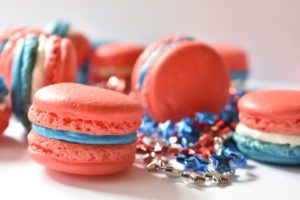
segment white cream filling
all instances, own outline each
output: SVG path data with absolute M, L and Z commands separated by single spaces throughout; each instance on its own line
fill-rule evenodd
M 44 86 L 44 69 L 45 51 L 46 41 L 47 39 L 45 35 L 40 35 L 39 38 L 39 44 L 36 55 L 36 58 L 32 74 L 32 84 L 31 95 L 31 99 L 33 99 L 33 97 L 36 91 Z
M 299 146 L 300 144 L 300 134 L 298 135 L 292 135 L 276 133 L 266 132 L 252 129 L 240 123 L 236 126 L 236 133 L 237 133 L 243 136 L 259 140 L 271 143 L 278 144 L 288 144 L 292 146 Z

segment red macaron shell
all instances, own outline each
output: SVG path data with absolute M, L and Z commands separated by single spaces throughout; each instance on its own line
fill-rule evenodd
M 90 43 L 88 39 L 83 34 L 76 32 L 72 33 L 68 35 L 68 37 L 72 42 L 75 48 L 76 53 L 77 63 L 76 61 L 78 67 L 82 64 L 85 59 L 87 59 L 88 56 L 90 52 Z
M 240 123 L 244 124 L 250 128 L 272 133 L 295 134 L 300 134 L 300 91 L 292 90 L 263 90 L 251 92 L 243 96 L 238 103 Z
M 1 135 L 8 126 L 9 122 L 9 120 L 11 115 L 11 111 L 9 107 L 5 104 L 1 103 L 3 104 L 0 104 L 0 133 Z
M 45 50 L 44 73 L 44 81 L 45 85 L 48 85 L 61 82 L 75 82 L 76 78 L 76 73 L 77 69 L 76 62 L 76 57 L 74 47 L 69 39 L 62 39 L 59 37 L 54 35 L 50 35 L 47 39 Z
M 110 43 L 99 46 L 95 49 L 91 54 L 89 59 L 91 67 L 89 76 L 92 82 L 99 82 L 106 79 L 112 75 L 107 75 L 103 72 L 106 71 L 113 67 L 115 69 L 111 69 L 111 74 L 118 77 L 125 78 L 130 78 L 132 69 L 137 59 L 144 49 L 144 46 L 136 44 L 130 43 Z
M 184 36 L 185 35 L 180 34 L 169 37 L 163 38 L 149 45 L 141 54 L 136 61 L 134 67 L 132 71 L 131 80 L 131 88 L 132 92 L 136 94 L 135 96 L 140 96 L 136 93 L 138 93 L 137 88 L 137 83 L 139 72 L 141 68 L 148 58 L 156 49 L 165 44 L 171 41 Z
M 43 137 L 31 131 L 28 137 L 28 144 L 29 142 L 28 152 L 31 158 L 37 162 L 48 168 L 60 171 L 74 174 L 93 175 L 110 174 L 119 172 L 125 170 L 131 166 L 135 158 L 135 142 L 130 144 L 110 145 L 85 145 L 66 142 Z
M 24 37 L 28 34 L 32 34 L 37 36 L 41 34 L 41 31 L 40 31 L 36 29 L 21 27 L 22 28 L 9 29 L 5 31 L 1 37 L 4 38 L 9 39 L 0 55 L 0 73 L 4 78 L 5 84 L 10 87 L 11 85 L 11 70 L 15 47 L 18 40 L 19 39 Z
M 142 52 L 144 49 L 144 47 L 140 45 L 129 43 L 107 43 L 109 44 L 104 44 L 97 47 L 91 55 L 90 60 L 91 64 L 96 66 L 96 67 L 117 66 L 121 67 L 131 65 L 133 65 L 138 57 Z
M 217 113 L 224 107 L 228 99 L 229 77 L 229 71 L 224 65 L 219 55 L 211 48 L 206 45 L 196 41 L 185 41 L 168 48 L 153 62 L 145 77 L 142 89 L 139 96 L 144 106 L 151 117 L 157 121 L 162 122 L 167 120 L 178 121 L 184 117 L 193 116 L 195 112 L 202 111 Z M 136 88 L 137 74 L 135 70 L 134 75 L 134 79 L 132 87 Z M 173 38 L 168 38 L 164 41 L 159 41 L 159 46 Z M 137 64 L 142 63 L 138 60 Z M 175 37 L 181 37 L 180 35 Z M 145 54 L 151 54 L 146 52 Z M 135 67 L 140 68 L 140 66 Z
M 140 104 L 131 97 L 120 93 L 95 87 L 72 83 L 63 83 L 45 87 L 41 89 L 36 93 L 28 115 L 30 122 L 50 128 L 90 134 L 126 134 L 134 132 L 138 129 L 141 123 L 142 108 Z
M 225 45 L 215 45 L 213 46 L 212 46 L 221 56 L 226 66 L 230 69 L 236 71 L 247 71 L 248 69 L 248 61 L 246 52 L 243 49 L 236 47 Z

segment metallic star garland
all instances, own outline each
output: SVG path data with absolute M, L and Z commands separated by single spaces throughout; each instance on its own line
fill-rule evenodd
M 247 166 L 246 159 L 241 153 L 237 151 L 230 136 L 238 121 L 237 100 L 245 93 L 237 92 L 233 87 L 230 91 L 230 99 L 228 103 L 219 115 L 203 112 L 197 112 L 193 118 L 184 118 L 175 124 L 169 120 L 163 123 L 156 123 L 147 115 L 143 116 L 142 125 L 139 131 L 137 146 L 137 154 L 142 155 L 146 170 L 151 172 L 164 174 L 169 177 L 173 177 L 181 178 L 185 183 L 198 185 L 223 184 L 228 184 L 231 178 L 235 173 L 235 169 L 240 168 L 244 168 Z M 174 166 L 174 162 L 184 167 L 180 169 Z

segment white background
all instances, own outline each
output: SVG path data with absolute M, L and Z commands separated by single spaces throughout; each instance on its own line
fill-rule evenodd
M 227 43 L 243 47 L 248 50 L 250 56 L 252 75 L 251 79 L 262 81 L 274 81 L 284 83 L 300 84 L 300 0 L 294 0 L 170 0 L 84 0 L 53 0 L 49 1 L 35 0 L 22 1 L 18 0 L 1 0 L 0 28 L 24 25 L 38 27 L 43 27 L 49 20 L 60 18 L 70 20 L 76 28 L 83 30 L 92 38 L 110 38 L 125 41 L 133 41 L 145 44 L 167 35 L 178 33 L 185 33 L 211 43 Z

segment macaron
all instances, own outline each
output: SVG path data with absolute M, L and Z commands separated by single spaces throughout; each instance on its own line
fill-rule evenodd
M 114 91 L 102 89 L 96 87 L 73 83 L 61 83 L 42 88 L 35 94 L 32 106 L 30 108 L 28 116 L 32 124 L 32 129 L 28 137 L 28 151 L 31 158 L 47 168 L 67 173 L 87 175 L 98 175 L 111 174 L 123 171 L 129 168 L 134 161 L 135 157 L 136 132 L 139 128 L 141 124 L 142 107 L 139 102 L 128 96 Z
M 79 32 L 73 28 L 69 22 L 61 20 L 55 20 L 46 26 L 45 31 L 50 34 L 54 34 L 59 36 L 63 38 L 68 38 L 73 44 L 75 48 L 76 53 L 77 65 L 79 69 L 78 72 L 77 78 L 77 82 L 83 83 L 87 83 L 87 69 L 86 69 L 88 65 L 87 63 L 87 59 L 90 52 L 91 45 L 88 39 L 83 33 Z
M 300 90 L 262 90 L 248 93 L 241 98 L 238 103 L 240 121 L 236 128 L 234 138 L 240 151 L 247 155 L 251 158 L 260 161 L 279 164 L 300 164 L 300 127 L 299 123 L 300 115 Z
M 27 113 L 34 93 L 41 87 L 52 84 L 62 82 L 75 82 L 77 67 L 76 69 L 75 51 L 72 43 L 67 39 L 61 39 L 59 36 L 39 34 L 41 35 L 30 34 L 25 35 L 20 35 L 19 39 L 14 39 L 15 36 L 10 38 L 6 45 L 8 45 L 3 50 L 0 60 L 3 75 L 10 89 L 10 100 L 14 114 L 26 126 L 30 125 L 27 119 Z
M 141 101 L 146 113 L 150 115 L 156 122 L 162 122 L 169 120 L 176 122 L 185 117 L 191 117 L 197 112 L 202 112 L 219 113 L 223 108 L 228 100 L 229 78 L 229 70 L 224 64 L 220 56 L 214 49 L 203 43 L 198 41 L 191 37 L 183 35 L 175 35 L 160 40 L 148 46 L 138 59 L 133 69 L 131 85 L 133 95 Z
M 131 43 L 109 42 L 98 46 L 94 49 L 89 58 L 90 68 L 89 75 L 91 83 L 99 83 L 103 81 L 107 81 L 110 78 L 114 76 L 118 78 L 123 79 L 126 81 L 127 90 L 129 90 L 130 86 L 131 73 L 135 62 L 144 49 L 144 46 L 137 44 Z
M 236 47 L 228 45 L 213 45 L 212 47 L 220 54 L 225 64 L 230 70 L 230 72 L 231 82 L 233 86 L 240 86 L 244 83 L 248 76 L 249 72 L 248 67 L 249 69 L 248 59 L 246 51 L 241 48 Z
M 32 28 L 24 27 L 18 27 L 20 28 L 15 28 L 4 30 L 0 35 L 0 73 L 4 78 L 5 83 L 10 89 L 11 83 L 11 73 L 12 63 L 15 47 L 17 42 L 20 38 L 24 38 L 25 36 L 29 34 L 34 35 L 38 37 L 42 33 L 40 30 Z
M 9 107 L 8 103 L 6 99 L 6 95 L 8 94 L 8 90 L 6 86 L 2 77 L 0 75 L 0 134 L 2 134 L 6 128 L 7 128 L 9 123 L 9 119 L 11 115 L 11 111 Z

